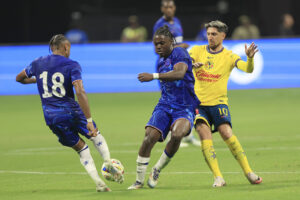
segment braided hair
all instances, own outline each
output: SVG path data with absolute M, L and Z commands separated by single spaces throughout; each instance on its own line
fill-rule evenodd
M 170 38 L 174 45 L 175 43 L 176 45 L 176 41 L 175 38 L 171 32 L 168 26 L 167 25 L 163 25 L 165 26 L 161 27 L 155 32 L 154 37 L 157 35 L 163 35 Z
M 61 44 L 66 41 L 68 41 L 68 39 L 62 34 L 59 34 L 55 35 L 50 39 L 49 44 L 49 53 L 50 51 L 54 52 L 53 51 L 58 49 Z

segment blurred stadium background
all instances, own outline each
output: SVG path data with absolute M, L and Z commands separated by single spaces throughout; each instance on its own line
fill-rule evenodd
M 13 0 L 9 1 L 3 1 L 0 10 L 0 15 L 2 30 L 0 33 L 0 43 L 48 42 L 50 37 L 55 33 L 64 33 L 69 29 L 72 24 L 72 12 L 81 12 L 80 24 L 81 28 L 86 31 L 91 41 L 114 41 L 119 40 L 121 31 L 127 24 L 127 18 L 131 15 L 137 15 L 140 19 L 140 24 L 144 25 L 148 31 L 148 38 L 150 41 L 152 34 L 152 29 L 155 22 L 161 16 L 160 7 L 160 0 L 145 1 L 133 0 L 128 0 L 124 1 L 120 0 L 111 1 L 107 0 L 52 0 L 51 3 L 38 0 Z M 283 14 L 289 13 L 295 17 L 295 32 L 300 35 L 300 14 L 298 10 L 300 6 L 300 2 L 296 0 L 254 0 L 250 1 L 244 0 L 212 0 L 208 1 L 186 0 L 176 0 L 177 9 L 176 16 L 181 20 L 184 30 L 185 39 L 191 40 L 195 38 L 201 24 L 206 21 L 214 19 L 218 19 L 222 20 L 228 24 L 230 28 L 229 37 L 238 23 L 238 17 L 241 15 L 248 15 L 259 28 L 263 37 L 275 37 L 280 34 L 278 28 Z
M 264 184 L 257 186 L 248 185 L 240 170 L 219 136 L 215 134 L 215 144 L 222 170 L 227 177 L 228 187 L 213 191 L 211 176 L 202 156 L 200 149 L 191 146 L 180 150 L 173 161 L 163 173 L 158 188 L 154 190 L 146 189 L 128 192 L 126 188 L 135 180 L 135 162 L 138 148 L 143 137 L 143 129 L 159 97 L 158 83 L 154 82 L 140 84 L 135 77 L 142 71 L 153 72 L 156 58 L 151 41 L 153 24 L 161 17 L 160 0 L 147 1 L 129 0 L 124 1 L 92 0 L 54 0 L 50 1 L 30 0 L 1 1 L 0 12 L 1 29 L 0 34 L 0 120 L 1 126 L 0 137 L 0 199 L 99 199 L 101 195 L 106 199 L 152 199 L 156 198 L 173 199 L 184 199 L 189 194 L 190 199 L 202 198 L 211 199 L 299 199 L 300 171 L 300 130 L 298 126 L 300 109 L 300 1 L 294 0 L 220 0 L 202 1 L 192 0 L 176 0 L 177 10 L 176 15 L 182 22 L 185 40 L 190 45 L 205 44 L 205 41 L 194 41 L 202 23 L 211 20 L 220 19 L 229 25 L 229 33 L 224 45 L 244 58 L 243 45 L 253 41 L 258 44 L 260 51 L 255 58 L 255 72 L 247 76 L 237 70 L 233 72 L 229 82 L 229 99 L 234 128 L 240 139 L 254 168 L 264 179 Z M 110 194 L 95 194 L 93 184 L 85 174 L 75 153 L 60 146 L 55 137 L 45 125 L 37 91 L 36 85 L 23 85 L 15 83 L 15 76 L 35 58 L 49 53 L 47 43 L 51 36 L 58 33 L 66 33 L 74 24 L 74 20 L 88 36 L 90 42 L 72 45 L 71 58 L 82 64 L 84 84 L 88 93 L 93 115 L 107 139 L 113 156 L 121 160 L 125 166 L 126 178 L 124 185 L 109 183 L 114 192 Z M 141 25 L 145 26 L 148 32 L 147 42 L 138 43 L 120 43 L 121 32 L 128 24 L 129 15 L 137 15 Z M 231 40 L 232 31 L 239 25 L 238 17 L 242 15 L 249 16 L 253 24 L 257 25 L 261 34 L 260 39 L 250 40 Z M 281 36 L 278 30 L 284 13 L 288 13 L 294 17 L 293 35 Z M 160 155 L 165 144 L 158 144 L 153 151 L 150 166 Z M 94 161 L 99 162 L 100 158 L 93 151 Z

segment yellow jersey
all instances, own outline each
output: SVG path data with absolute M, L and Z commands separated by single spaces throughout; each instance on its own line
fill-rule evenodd
M 253 59 L 249 57 L 247 62 L 242 61 L 240 57 L 236 54 L 229 50 L 223 47 L 219 52 L 211 52 L 208 46 L 209 45 L 193 46 L 189 53 L 194 63 L 203 63 L 203 66 L 197 68 L 193 68 L 193 72 L 195 79 L 195 84 L 194 88 L 197 96 L 203 106 L 212 106 L 222 104 L 228 105 L 227 86 L 228 80 L 231 72 L 235 66 L 242 70 L 246 72 L 252 72 L 254 67 Z

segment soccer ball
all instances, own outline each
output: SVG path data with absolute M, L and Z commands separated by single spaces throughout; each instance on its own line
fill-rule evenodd
M 110 167 L 108 165 L 110 164 L 106 162 L 104 162 L 101 169 L 101 172 L 105 179 L 109 181 L 116 181 L 113 176 L 109 170 Z M 119 171 L 119 173 L 123 175 L 124 173 L 124 167 L 120 161 L 116 159 L 111 159 L 111 163 L 114 168 Z

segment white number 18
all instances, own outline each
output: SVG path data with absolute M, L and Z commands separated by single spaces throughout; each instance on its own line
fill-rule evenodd
M 41 73 L 39 78 L 42 79 L 43 83 L 43 88 L 44 92 L 42 95 L 43 98 L 48 98 L 54 96 L 52 95 L 62 98 L 60 97 L 64 97 L 66 93 L 65 89 L 63 85 L 64 81 L 64 77 L 62 73 L 58 72 L 54 73 L 52 76 L 52 82 L 53 84 L 52 89 L 52 93 L 49 93 L 47 81 L 48 72 L 47 71 L 43 71 L 45 72 Z M 60 94 L 57 90 L 58 87 L 60 90 Z M 57 77 L 59 77 L 59 81 L 56 80 Z

